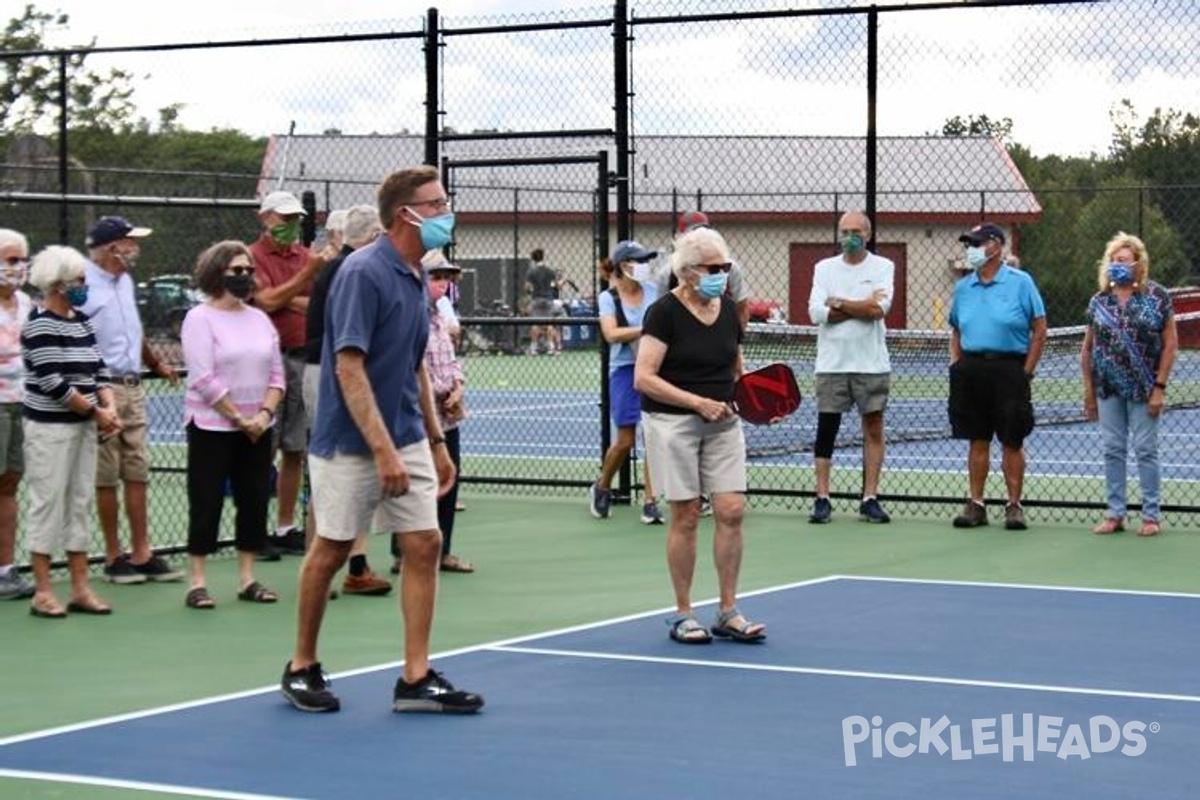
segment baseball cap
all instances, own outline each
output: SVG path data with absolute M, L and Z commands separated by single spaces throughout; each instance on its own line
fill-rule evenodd
M 305 214 L 304 208 L 292 193 L 280 190 L 271 192 L 263 198 L 260 208 L 260 213 L 272 212 L 282 215 Z
M 434 272 L 461 272 L 461 267 L 449 261 L 440 249 L 435 249 L 426 252 L 421 261 L 424 273 L 427 275 Z
M 616 265 L 626 261 L 648 261 L 657 257 L 658 253 L 647 249 L 635 240 L 623 240 L 616 245 L 611 254 L 611 262 Z
M 678 233 L 684 233 L 689 231 L 698 227 L 712 227 L 708 217 L 705 213 L 698 211 L 690 211 L 682 214 L 679 218 L 677 225 L 677 229 Z
M 326 230 L 333 231 L 344 231 L 346 226 L 348 211 L 347 209 L 337 209 L 329 212 L 326 218 L 325 225 Z
M 974 227 L 969 231 L 958 238 L 960 242 L 977 246 L 982 243 L 989 240 L 994 240 L 999 241 L 1002 245 L 1006 243 L 1006 238 L 1001 228 L 993 223 L 989 222 L 982 222 Z
M 126 219 L 118 216 L 109 216 L 99 219 L 88 233 L 85 242 L 87 247 L 97 247 L 126 238 L 141 238 L 149 236 L 153 229 L 135 226 Z

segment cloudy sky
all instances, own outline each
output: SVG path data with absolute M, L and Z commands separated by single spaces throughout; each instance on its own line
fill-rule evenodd
M 1145 22 L 1150 0 L 1117 0 L 1104 4 L 881 14 L 879 127 L 885 135 L 918 135 L 939 130 L 948 117 L 984 113 L 1014 120 L 1014 138 L 1040 155 L 1105 153 L 1111 140 L 1110 111 L 1126 97 L 1144 117 L 1160 106 L 1200 113 L 1200 4 L 1192 0 L 1156 0 L 1153 25 Z M 635 130 L 645 133 L 796 135 L 862 135 L 865 121 L 863 23 L 861 16 L 637 27 L 633 65 Z M 257 134 L 282 133 L 295 120 L 297 132 L 385 133 L 422 130 L 424 85 L 418 43 L 407 43 L 91 57 L 92 69 L 118 66 L 133 73 L 143 115 L 153 120 L 159 107 L 180 102 L 182 123 L 192 128 L 233 127 Z M 388 17 L 380 0 L 217 0 L 185 5 L 154 0 L 47 0 L 37 6 L 69 13 L 70 27 L 53 33 L 52 45 L 75 45 L 95 37 L 101 46 L 419 30 L 424 7 L 436 6 L 450 26 L 608 17 L 612 5 L 588 0 L 429 0 Z M 612 127 L 611 39 L 606 28 L 583 31 L 492 37 L 451 37 L 444 55 L 446 123 L 460 130 L 491 128 L 522 130 Z M 651 0 L 630 3 L 636 16 L 755 8 L 843 6 L 836 0 Z M 17 14 L 26 0 L 0 0 L 3 19 Z

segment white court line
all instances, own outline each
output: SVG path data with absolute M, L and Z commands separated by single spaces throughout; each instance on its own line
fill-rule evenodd
M 899 673 L 891 673 L 790 666 L 753 664 L 697 659 L 653 657 L 590 651 L 578 651 L 512 646 L 491 648 L 495 651 L 586 659 L 718 668 L 751 671 L 836 677 L 1022 691 L 1194 703 L 1200 703 L 1200 696 L 1115 690 L 1084 687 L 953 678 Z
M 0 768 L 0 778 L 8 778 L 44 781 L 89 786 L 95 786 L 208 798 L 219 800 L 295 800 L 294 798 L 257 794 L 206 789 L 192 787 L 113 779 L 81 775 L 51 773 L 4 769 Z
M 1200 594 L 1194 593 L 1137 590 L 1032 584 L 951 580 L 855 575 L 839 575 L 830 577 L 834 580 L 873 582 L 886 582 L 988 588 L 1016 589 L 1023 590 L 1110 594 L 1132 596 L 1165 597 L 1192 599 L 1200 599 Z
M 169 713 L 278 692 L 281 688 L 277 682 L 268 686 L 178 703 L 0 738 L 0 747 L 156 716 Z M 658 615 L 674 613 L 673 606 L 496 641 L 432 654 L 431 659 L 447 658 L 470 653 L 488 651 L 507 646 L 549 637 L 584 631 Z M 784 584 L 739 594 L 740 597 L 748 597 L 835 581 L 841 576 L 825 576 L 818 578 Z M 404 662 L 400 660 L 334 673 L 330 677 L 334 680 L 399 668 Z M 709 598 L 694 605 L 704 606 L 716 603 L 718 598 Z

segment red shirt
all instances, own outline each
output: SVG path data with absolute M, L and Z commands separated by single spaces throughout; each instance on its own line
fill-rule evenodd
M 291 280 L 307 264 L 308 250 L 300 244 L 292 243 L 280 253 L 273 239 L 265 231 L 260 238 L 249 246 L 256 265 L 256 282 L 259 290 L 274 288 Z M 284 307 L 268 315 L 280 335 L 280 347 L 285 350 L 306 346 L 306 314 Z M 309 285 L 296 296 L 307 297 L 312 289 Z

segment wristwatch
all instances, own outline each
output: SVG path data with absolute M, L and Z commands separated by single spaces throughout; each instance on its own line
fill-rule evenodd
M 429 443 L 430 447 L 432 447 L 441 444 L 445 444 L 446 440 L 444 436 L 429 437 Z

